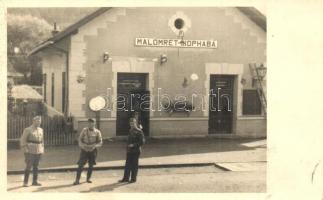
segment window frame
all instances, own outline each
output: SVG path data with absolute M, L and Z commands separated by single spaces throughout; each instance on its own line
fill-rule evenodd
M 257 89 L 243 89 L 242 94 L 242 116 L 263 116 L 263 109 L 261 101 L 259 97 Z M 245 92 L 247 92 L 248 91 L 254 91 L 259 103 L 259 107 L 260 108 L 252 109 L 259 112 L 254 112 L 253 112 L 249 110 L 247 111 L 249 112 L 246 112 L 245 97 Z M 257 110 L 259 109 L 259 111 Z

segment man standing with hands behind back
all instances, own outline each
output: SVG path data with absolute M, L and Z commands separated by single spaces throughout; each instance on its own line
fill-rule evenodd
M 29 176 L 31 168 L 33 168 L 33 178 L 32 185 L 35 186 L 41 186 L 37 179 L 38 179 L 38 168 L 39 162 L 43 153 L 44 153 L 44 145 L 43 130 L 44 129 L 40 128 L 41 122 L 41 117 L 36 115 L 33 119 L 33 121 L 32 125 L 24 129 L 20 142 L 21 148 L 23 149 L 25 157 L 26 169 L 25 167 L 23 186 L 28 188 L 28 184 Z
M 78 141 L 79 142 L 79 146 L 81 149 L 80 157 L 78 162 L 78 166 L 76 178 L 75 182 L 72 184 L 76 185 L 80 184 L 81 173 L 82 173 L 85 164 L 88 162 L 87 181 L 87 183 L 92 183 L 91 178 L 93 167 L 96 163 L 97 152 L 97 148 L 102 146 L 103 142 L 102 141 L 102 137 L 101 132 L 97 129 L 95 127 L 95 119 L 88 119 L 88 127 L 84 128 L 80 134 Z
M 130 128 L 127 143 L 127 148 L 126 161 L 124 171 L 124 175 L 122 179 L 118 181 L 121 182 L 127 182 L 134 183 L 137 181 L 138 167 L 139 157 L 141 153 L 141 146 L 144 144 L 145 140 L 143 132 L 137 125 L 137 120 L 134 115 L 134 117 L 130 118 Z M 129 180 L 130 176 L 131 174 L 131 179 Z

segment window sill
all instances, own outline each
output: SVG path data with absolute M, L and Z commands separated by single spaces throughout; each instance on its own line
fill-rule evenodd
M 261 120 L 266 119 L 265 116 L 261 115 L 245 115 L 241 116 L 238 116 L 238 119 L 241 120 Z

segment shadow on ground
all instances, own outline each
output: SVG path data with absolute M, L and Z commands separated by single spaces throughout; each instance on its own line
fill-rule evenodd
M 23 188 L 23 186 L 17 186 L 15 187 L 14 187 L 7 189 L 8 192 L 11 191 L 17 190 L 21 188 Z
M 49 190 L 54 190 L 70 187 L 75 187 L 73 184 L 69 183 L 70 184 L 59 185 L 43 187 L 45 186 L 41 187 L 40 187 L 35 191 L 37 192 L 41 192 Z
M 117 183 L 113 183 L 111 184 L 105 185 L 94 187 L 87 191 L 82 191 L 85 192 L 100 192 L 113 191 L 114 189 L 125 185 L 129 183 L 121 183 L 115 182 Z

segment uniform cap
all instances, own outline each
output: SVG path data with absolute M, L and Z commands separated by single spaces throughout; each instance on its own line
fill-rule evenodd
M 88 122 L 95 122 L 95 119 L 94 118 L 90 118 L 89 117 Z
M 41 116 L 39 115 L 37 115 L 33 117 L 33 120 L 40 120 L 41 118 Z

